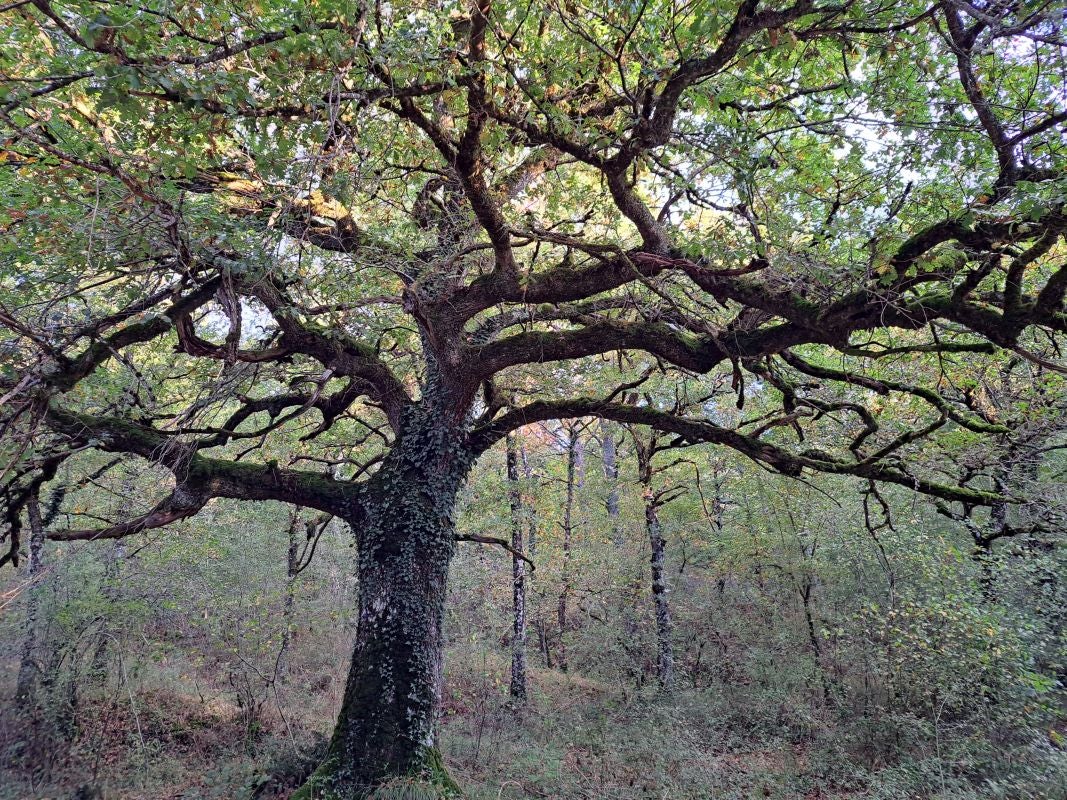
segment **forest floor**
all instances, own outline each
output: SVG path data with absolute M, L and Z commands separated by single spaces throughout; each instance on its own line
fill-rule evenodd
M 743 696 L 725 700 L 717 691 L 682 689 L 671 700 L 659 696 L 652 687 L 639 689 L 546 669 L 530 670 L 531 702 L 519 713 L 508 705 L 506 665 L 494 653 L 477 658 L 468 652 L 455 654 L 446 688 L 441 743 L 448 766 L 472 800 L 518 798 L 739 798 L 818 798 L 868 796 L 858 784 L 843 785 L 839 768 L 827 773 L 826 765 L 837 757 L 820 746 L 819 721 L 810 717 L 798 730 L 796 708 L 765 722 L 747 718 Z M 3 743 L 9 748 L 19 740 L 23 763 L 33 763 L 36 770 L 9 770 L 0 783 L 0 800 L 103 798 L 107 800 L 197 800 L 213 798 L 284 800 L 312 766 L 314 749 L 323 745 L 339 701 L 340 681 L 319 674 L 288 682 L 260 696 L 253 714 L 238 692 L 211 691 L 196 672 L 165 664 L 140 679 L 134 692 L 120 686 L 93 694 L 83 689 L 70 741 L 26 739 L 26 728 L 15 729 L 11 710 L 3 712 Z

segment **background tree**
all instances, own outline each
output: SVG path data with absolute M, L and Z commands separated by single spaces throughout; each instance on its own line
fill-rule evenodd
M 633 441 L 637 465 L 637 478 L 640 485 L 644 508 L 644 518 L 649 547 L 651 574 L 650 590 L 655 609 L 656 625 L 656 677 L 664 692 L 673 692 L 676 683 L 674 661 L 673 627 L 669 595 L 670 588 L 665 569 L 665 551 L 666 545 L 661 518 L 661 509 L 686 491 L 686 486 L 656 480 L 657 476 L 680 464 L 681 458 L 667 464 L 654 464 L 657 455 L 680 446 L 676 439 L 673 445 L 663 441 L 654 429 L 646 434 L 632 426 L 629 432 Z M 701 401 L 687 402 L 677 397 L 672 405 L 672 413 L 678 414 L 694 406 L 702 405 Z M 646 394 L 644 399 L 651 404 L 652 398 Z
M 513 611 L 512 656 L 509 692 L 517 705 L 523 705 L 527 699 L 526 654 L 527 627 L 526 620 L 526 563 L 521 555 L 524 550 L 524 537 L 527 513 L 519 477 L 519 449 L 513 435 L 507 435 L 506 440 L 506 467 L 511 530 L 510 545 L 514 552 L 512 556 L 512 599 Z

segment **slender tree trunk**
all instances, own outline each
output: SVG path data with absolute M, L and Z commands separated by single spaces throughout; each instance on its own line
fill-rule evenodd
M 673 626 L 668 596 L 668 587 L 665 574 L 665 543 L 658 514 L 658 507 L 650 488 L 646 487 L 645 519 L 650 543 L 651 557 L 652 591 L 655 607 L 657 642 L 657 677 L 662 690 L 669 693 L 673 691 L 676 684 L 675 679 L 673 641 Z
M 616 548 L 620 548 L 622 544 L 619 504 L 619 470 L 614 433 L 614 426 L 608 420 L 601 420 L 600 424 L 602 443 L 602 455 L 604 476 L 608 483 L 608 492 L 605 499 L 605 506 L 609 519 L 611 530 L 611 539 Z
M 546 669 L 554 668 L 547 624 L 539 609 L 540 605 L 535 602 L 532 622 L 536 635 L 538 649 L 542 655 Z M 525 503 L 526 527 L 527 534 L 526 539 L 528 556 L 532 560 L 536 560 L 539 522 L 535 501 Z M 536 497 L 537 483 L 537 476 L 524 442 L 519 440 L 519 460 L 521 464 L 527 493 L 531 497 Z M 532 592 L 534 575 L 530 572 L 525 583 L 527 589 Z M 534 597 L 544 597 L 544 588 L 540 593 L 533 592 Z
M 471 462 L 457 434 L 425 413 L 415 413 L 376 475 L 362 488 L 357 509 L 347 518 L 357 536 L 359 596 L 356 642 L 339 718 L 324 763 L 293 798 L 359 799 L 381 783 L 395 776 L 416 776 L 450 792 L 459 792 L 442 766 L 435 735 L 442 680 L 443 637 L 442 626 L 448 568 L 455 548 L 454 509 L 456 493 Z
M 536 561 L 536 551 L 538 527 L 537 509 L 534 502 L 526 503 L 525 511 L 527 516 L 527 533 L 528 555 L 532 561 Z M 536 497 L 535 486 L 535 474 L 524 443 L 520 443 L 519 453 L 526 482 L 527 493 L 532 497 Z
M 291 518 L 288 533 L 288 542 L 286 566 L 286 583 L 283 604 L 283 613 L 281 638 L 276 665 L 276 674 L 281 682 L 287 682 L 289 674 L 289 650 L 291 645 L 295 607 L 295 581 L 299 564 L 299 509 L 295 509 Z
M 585 480 L 586 474 L 585 443 L 579 434 L 580 430 L 577 423 L 572 423 L 571 429 L 572 433 L 575 463 L 575 484 L 577 488 L 583 488 L 585 484 Z
M 516 704 L 521 705 L 527 701 L 526 656 L 527 627 L 526 622 L 526 576 L 525 561 L 516 555 L 512 556 L 513 594 L 513 635 L 511 645 L 512 654 L 510 684 L 510 696 Z M 506 465 L 511 516 L 511 546 L 516 553 L 523 553 L 523 503 L 518 474 L 518 453 L 514 436 L 508 435 L 506 442 Z
M 664 492 L 656 493 L 652 485 L 656 471 L 653 465 L 654 457 L 659 450 L 655 433 L 646 441 L 641 440 L 635 432 L 633 437 L 638 463 L 638 477 L 643 489 L 646 529 L 650 545 L 651 591 L 654 604 L 656 628 L 656 675 L 661 690 L 666 693 L 672 693 L 676 686 L 673 641 L 673 626 L 668 595 L 669 590 L 665 568 L 665 542 L 659 517 L 659 508 L 664 502 Z
M 126 546 L 124 541 L 119 538 L 105 554 L 105 561 L 101 592 L 107 603 L 96 637 L 92 658 L 90 672 L 91 680 L 98 685 L 106 684 L 109 672 L 108 663 L 112 641 L 114 635 L 110 621 L 110 616 L 117 611 L 116 605 L 121 601 L 120 583 L 121 579 L 121 568 L 126 556 Z
M 997 580 L 997 562 L 993 550 L 993 544 L 996 539 L 1005 536 L 1008 526 L 1008 503 L 1001 501 L 991 503 L 988 530 L 984 531 L 969 518 L 969 527 L 975 542 L 974 557 L 980 566 L 979 586 L 982 597 L 988 604 L 998 601 Z M 997 492 L 1006 495 L 1010 493 L 1007 468 L 1001 467 L 994 476 L 994 487 Z
M 573 515 L 578 454 L 578 433 L 576 425 L 567 427 L 567 453 L 566 498 L 564 507 L 561 580 L 562 584 L 557 606 L 557 620 L 559 632 L 559 652 L 558 665 L 560 670 L 564 672 L 568 671 L 568 663 L 566 641 L 566 634 L 568 627 L 568 606 L 571 587 L 570 565 L 573 524 Z
M 811 599 L 814 586 L 814 581 L 809 577 L 800 585 L 799 592 L 801 597 L 808 635 L 816 670 L 818 672 L 824 697 L 824 702 L 829 703 L 832 699 L 831 689 L 827 675 L 822 663 L 822 649 L 817 634 Z
M 27 504 L 27 513 L 30 525 L 29 556 L 26 575 L 27 581 L 27 604 L 25 622 L 25 637 L 23 641 L 16 687 L 16 701 L 20 706 L 27 707 L 32 704 L 36 691 L 40 670 L 39 660 L 40 618 L 43 596 L 41 582 L 43 566 L 43 547 L 45 534 L 38 497 L 34 494 Z
M 542 655 L 546 669 L 552 669 L 554 665 L 549 638 L 548 625 L 543 617 L 536 616 L 533 623 L 537 636 L 538 648 Z
M 108 661 L 115 634 L 110 623 L 111 617 L 118 611 L 116 607 L 122 599 L 121 583 L 122 577 L 122 569 L 126 556 L 126 541 L 118 538 L 104 556 L 105 560 L 101 592 L 107 603 L 97 634 L 91 662 L 90 679 L 98 685 L 106 684 L 109 672 Z M 122 494 L 116 514 L 117 519 L 122 520 L 129 516 L 134 492 L 134 483 L 132 477 L 127 477 L 122 484 Z

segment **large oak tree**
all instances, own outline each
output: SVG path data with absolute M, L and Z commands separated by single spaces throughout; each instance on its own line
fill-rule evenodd
M 673 442 L 722 444 L 781 474 L 833 473 L 917 489 L 959 516 L 1012 500 L 981 465 L 955 463 L 946 449 L 972 437 L 1010 438 L 1010 427 L 1027 424 L 1027 391 L 1055 392 L 1065 315 L 1065 73 L 1062 11 L 1052 2 L 842 0 L 450 2 L 332 0 L 181 3 L 164 0 L 17 0 L 0 4 L 0 302 L 3 560 L 18 563 L 24 510 L 71 456 L 90 449 L 142 460 L 171 484 L 143 514 L 100 527 L 47 531 L 54 540 L 112 540 L 194 516 L 215 497 L 283 501 L 344 518 L 358 541 L 358 631 L 342 709 L 327 757 L 304 794 L 352 798 L 393 775 L 425 774 L 447 786 L 434 743 L 442 667 L 442 606 L 456 539 L 453 504 L 472 462 L 510 432 L 535 421 L 588 416 L 654 428 Z M 640 387 L 654 372 L 686 383 L 686 401 L 662 404 Z M 979 377 L 991 371 L 1018 389 L 1017 403 L 996 409 Z M 735 394 L 737 414 L 694 401 L 717 390 Z

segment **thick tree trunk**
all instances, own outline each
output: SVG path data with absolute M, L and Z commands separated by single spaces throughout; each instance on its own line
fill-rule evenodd
M 513 587 L 513 635 L 511 644 L 512 656 L 509 692 L 514 703 L 521 705 L 527 701 L 526 667 L 526 572 L 524 560 L 514 554 L 512 559 Z M 516 553 L 523 553 L 523 503 L 518 474 L 518 453 L 514 437 L 509 435 L 506 441 L 506 465 L 511 516 L 511 546 Z
M 362 797 L 392 777 L 409 776 L 427 780 L 447 792 L 459 791 L 442 767 L 434 733 L 441 691 L 443 647 L 442 623 L 448 570 L 455 546 L 453 509 L 457 491 L 471 461 L 458 436 L 426 415 L 408 424 L 376 476 L 363 488 L 359 511 L 349 517 L 358 545 L 359 618 L 353 657 L 338 722 L 324 762 L 293 799 L 322 798 L 349 800 Z

